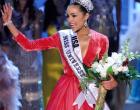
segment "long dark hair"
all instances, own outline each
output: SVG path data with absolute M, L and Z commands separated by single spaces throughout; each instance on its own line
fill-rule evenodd
M 78 6 L 82 13 L 83 12 L 84 14 L 88 13 L 88 12 L 85 7 L 84 7 L 78 3 L 76 2 L 69 4 L 71 5 Z

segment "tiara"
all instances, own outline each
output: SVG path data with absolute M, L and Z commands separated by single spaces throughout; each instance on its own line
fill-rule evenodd
M 91 0 L 71 0 L 71 3 L 78 3 L 84 7 L 84 9 L 85 7 L 88 12 L 92 11 L 94 7 L 93 8 L 93 4 Z

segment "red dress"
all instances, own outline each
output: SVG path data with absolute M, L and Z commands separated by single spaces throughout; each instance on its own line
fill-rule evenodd
M 77 105 L 73 106 L 73 103 L 81 91 L 80 87 L 79 82 L 65 58 L 62 47 L 59 34 L 57 33 L 47 38 L 43 38 L 35 40 L 31 40 L 27 39 L 24 35 L 20 33 L 15 39 L 20 46 L 27 51 L 33 51 L 44 50 L 54 48 L 58 48 L 62 61 L 64 68 L 64 73 L 61 77 L 57 84 L 52 93 L 49 101 L 47 105 L 46 110 L 78 110 L 78 106 Z M 88 48 L 86 54 L 83 59 L 83 63 L 87 65 L 87 66 L 91 66 L 92 63 L 97 55 L 101 58 L 108 48 L 108 41 L 107 37 L 99 33 L 92 30 L 91 31 L 91 38 L 89 42 Z M 87 104 L 86 100 L 82 106 L 81 106 L 80 110 L 94 110 Z

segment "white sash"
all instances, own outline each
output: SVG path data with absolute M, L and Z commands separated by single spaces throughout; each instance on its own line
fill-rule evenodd
M 85 70 L 82 64 L 82 57 L 81 52 L 78 41 L 76 33 L 75 33 L 70 29 L 66 30 L 63 30 L 59 31 L 60 39 L 62 46 L 64 54 L 64 55 L 70 66 L 74 72 L 75 76 L 76 75 L 80 82 L 85 78 L 86 74 Z M 73 105 L 78 105 L 78 109 L 80 109 L 80 108 L 84 102 L 86 100 L 89 106 L 93 108 L 93 104 L 96 104 L 96 100 L 98 96 L 98 88 L 94 86 L 96 85 L 94 83 L 90 84 L 88 85 L 90 86 L 88 86 L 86 91 L 81 91 L 80 93 L 74 102 Z M 107 103 L 106 105 L 105 103 L 104 110 L 110 110 L 108 106 L 107 107 Z M 73 48 L 74 46 L 74 50 Z
M 76 34 L 72 36 L 71 35 L 72 46 L 75 54 L 79 60 L 79 61 L 83 62 L 81 51 L 79 44 L 78 39 L 76 35 Z

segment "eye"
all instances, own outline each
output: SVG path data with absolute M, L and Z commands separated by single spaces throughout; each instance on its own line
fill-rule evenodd
M 69 16 L 66 12 L 65 14 L 66 18 L 69 18 Z
M 69 18 L 69 15 L 66 15 L 66 18 Z
M 72 15 L 72 17 L 77 17 L 77 15 Z

